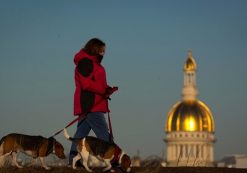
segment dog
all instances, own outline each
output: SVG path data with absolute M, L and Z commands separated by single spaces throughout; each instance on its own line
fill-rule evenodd
M 31 136 L 22 134 L 12 133 L 3 137 L 0 141 L 0 156 L 3 156 L 12 155 L 13 162 L 18 168 L 22 168 L 22 166 L 17 163 L 17 153 L 21 152 L 25 154 L 34 158 L 39 158 L 41 163 L 42 167 L 46 169 L 46 170 L 51 169 L 45 163 L 45 157 L 52 153 L 54 153 L 57 157 L 61 159 L 65 159 L 64 148 L 54 137 L 47 138 L 40 136 Z
M 76 138 L 72 138 L 71 139 L 65 127 L 64 132 L 64 134 L 65 138 L 71 141 L 73 141 L 77 143 L 77 148 L 78 154 L 73 158 L 72 167 L 74 169 L 76 169 L 76 162 L 81 159 L 82 159 L 83 166 L 85 167 L 88 172 L 93 172 L 91 171 L 93 170 L 88 167 L 88 161 L 90 157 L 93 157 L 99 160 L 104 162 L 106 166 L 103 170 L 104 172 L 112 169 L 112 165 L 119 165 L 122 170 L 126 172 L 130 172 L 131 170 L 131 161 L 129 156 L 122 151 L 115 143 L 107 142 L 98 138 L 97 138 L 90 136 L 80 139 Z

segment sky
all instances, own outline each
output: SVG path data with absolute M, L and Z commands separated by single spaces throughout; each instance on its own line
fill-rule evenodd
M 38 1 L 28 0 L 0 0 L 0 137 L 12 132 L 49 137 L 64 127 L 75 118 L 73 114 L 74 70 L 73 57 L 85 44 L 90 38 L 97 37 L 106 42 L 106 52 L 102 64 L 106 68 L 108 84 L 120 87 L 119 91 L 113 95 L 109 104 L 111 111 L 111 117 L 114 139 L 130 156 L 136 155 L 138 151 L 143 159 L 151 155 L 162 156 L 166 151 L 164 140 L 165 136 L 164 130 L 168 113 L 172 106 L 181 99 L 181 94 L 183 82 L 183 65 L 187 57 L 187 52 L 190 48 L 197 65 L 197 85 L 199 93 L 198 98 L 208 105 L 212 112 L 215 123 L 215 135 L 217 140 L 214 145 L 215 151 L 215 160 L 219 160 L 228 154 L 247 154 L 247 123 L 247 76 L 247 1 L 243 0 L 187 0 L 156 0 L 152 1 L 144 0 L 109 1 L 49 0 Z M 65 140 L 62 133 L 55 137 L 63 144 L 67 152 L 69 152 L 70 142 Z M 67 129 L 71 136 L 75 133 L 76 124 Z

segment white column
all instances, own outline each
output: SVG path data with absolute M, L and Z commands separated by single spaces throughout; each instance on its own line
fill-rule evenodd
M 213 163 L 214 159 L 214 151 L 213 144 L 211 144 L 211 160 Z
M 207 155 L 207 149 L 205 143 L 203 146 L 203 159 L 205 162 Z
M 173 160 L 176 160 L 176 144 L 173 144 Z
M 170 145 L 168 141 L 167 146 L 167 161 L 170 161 L 170 149 L 169 145 Z
M 171 160 L 174 160 L 174 144 L 171 144 Z

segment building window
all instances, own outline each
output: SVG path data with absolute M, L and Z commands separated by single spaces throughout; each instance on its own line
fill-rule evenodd
M 180 145 L 180 156 L 182 159 L 183 155 L 183 145 Z
M 190 152 L 190 156 L 193 157 L 194 157 L 194 145 L 191 145 Z
M 200 150 L 199 145 L 196 145 L 196 158 L 200 158 L 199 157 Z
M 188 157 L 188 144 L 186 144 L 185 147 L 185 157 Z

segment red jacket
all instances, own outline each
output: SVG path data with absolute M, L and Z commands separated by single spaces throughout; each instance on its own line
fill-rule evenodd
M 102 66 L 96 57 L 88 55 L 87 53 L 82 50 L 81 50 L 75 55 L 74 60 L 74 62 L 76 66 L 75 71 L 75 82 L 74 105 L 74 115 L 79 115 L 88 112 L 109 112 L 107 99 L 104 98 L 104 95 L 108 86 L 106 78 L 106 75 L 104 67 Z

